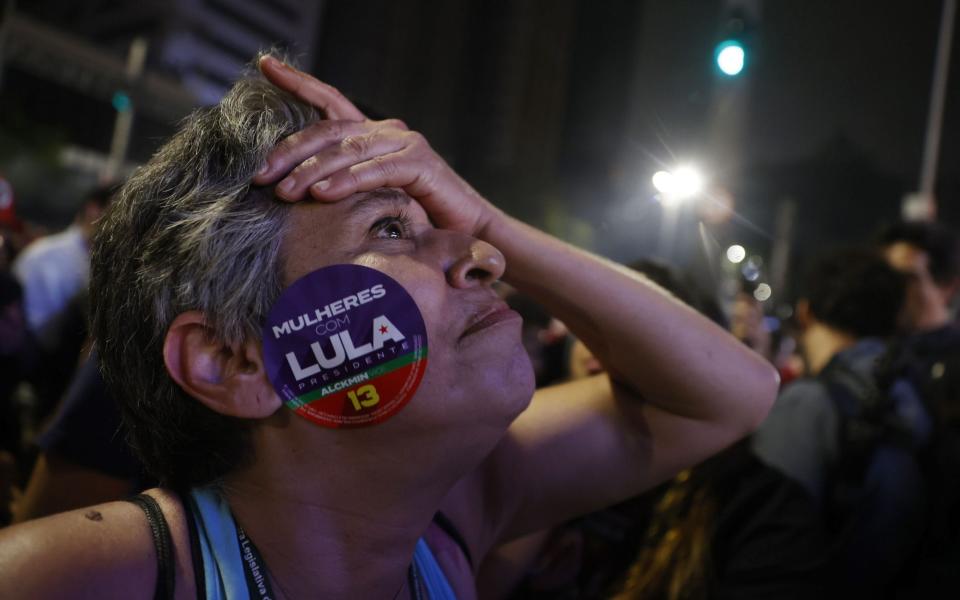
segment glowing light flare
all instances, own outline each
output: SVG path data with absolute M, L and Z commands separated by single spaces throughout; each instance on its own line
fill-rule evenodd
M 666 195 L 672 195 L 674 188 L 674 176 L 669 172 L 660 170 L 655 173 L 652 178 L 652 182 L 655 188 L 659 192 Z
M 729 261 L 734 264 L 738 264 L 743 261 L 746 256 L 746 251 L 744 247 L 738 244 L 734 244 L 727 248 L 726 252 L 726 256 Z
M 758 301 L 763 302 L 767 300 L 771 297 L 772 293 L 772 288 L 768 284 L 764 283 L 760 283 L 756 288 L 753 293 L 754 298 Z
M 678 169 L 674 172 L 675 194 L 681 198 L 687 198 L 700 193 L 703 188 L 703 179 L 699 172 L 689 167 L 683 167 Z
M 756 281 L 760 278 L 763 264 L 762 258 L 754 255 L 748 258 L 741 267 L 741 272 L 745 279 L 752 282 Z
M 691 167 L 680 167 L 671 172 L 663 170 L 656 172 L 651 179 L 655 188 L 661 195 L 661 199 L 670 204 L 695 196 L 703 191 L 704 184 L 702 175 L 695 169 Z
M 737 75 L 743 71 L 745 64 L 746 54 L 742 45 L 738 42 L 734 40 L 728 40 L 723 42 L 717 47 L 716 58 L 716 62 L 718 67 L 723 74 L 732 77 Z

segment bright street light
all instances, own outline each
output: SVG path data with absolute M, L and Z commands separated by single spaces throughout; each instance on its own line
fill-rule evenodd
M 738 264 L 743 261 L 746 256 L 746 251 L 744 247 L 738 244 L 730 246 L 726 251 L 726 256 L 729 261 L 734 264 Z
M 691 167 L 681 167 L 671 172 L 662 170 L 655 173 L 652 178 L 652 182 L 655 188 L 666 202 L 670 202 L 687 199 L 700 193 L 703 188 L 703 177 L 698 171 Z
M 687 198 L 695 195 L 701 192 L 703 187 L 703 180 L 701 175 L 695 169 L 688 167 L 683 167 L 678 169 L 674 172 L 675 188 L 675 195 L 682 198 Z
M 666 195 L 670 195 L 673 193 L 674 185 L 674 178 L 672 174 L 666 171 L 657 171 L 652 178 L 652 182 L 655 188 L 659 192 Z

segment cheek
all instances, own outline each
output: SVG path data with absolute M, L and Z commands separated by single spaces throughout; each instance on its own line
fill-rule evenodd
M 446 282 L 442 274 L 432 270 L 426 265 L 406 256 L 393 256 L 371 253 L 358 256 L 351 262 L 378 270 L 395 280 L 414 300 L 427 327 L 428 335 L 431 340 L 434 333 L 441 329 L 444 321 L 443 305 Z

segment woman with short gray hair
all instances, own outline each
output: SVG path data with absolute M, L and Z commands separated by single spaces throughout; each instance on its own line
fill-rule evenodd
M 258 63 L 266 80 L 251 76 L 239 81 L 219 105 L 193 113 L 176 135 L 123 188 L 96 237 L 93 262 L 94 329 L 107 381 L 119 398 L 134 448 L 163 486 L 126 503 L 111 503 L 27 523 L 0 533 L 0 570 L 27 596 L 366 598 L 476 597 L 475 568 L 494 545 L 636 495 L 746 435 L 763 419 L 776 393 L 777 376 L 770 366 L 719 328 L 638 274 L 566 244 L 508 217 L 459 178 L 419 135 L 398 121 L 370 121 L 334 89 L 268 56 Z M 491 284 L 502 278 L 540 302 L 570 326 L 605 366 L 607 373 L 534 392 L 531 368 L 520 339 L 520 318 L 497 298 Z

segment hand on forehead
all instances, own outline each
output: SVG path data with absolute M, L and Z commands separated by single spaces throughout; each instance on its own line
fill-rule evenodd
M 291 68 L 283 62 L 268 55 L 261 58 L 259 62 L 259 67 L 266 79 L 278 87 L 288 91 L 295 97 L 305 103 L 316 107 L 323 111 L 326 118 L 332 120 L 362 121 L 367 119 L 365 115 L 334 87 L 324 83 L 301 71 Z
M 315 123 L 281 141 L 268 157 L 253 183 L 260 185 L 276 184 L 275 195 L 282 200 L 294 202 L 309 198 L 323 202 L 334 202 L 348 198 L 355 193 L 387 187 L 401 188 L 420 203 L 436 227 L 463 232 L 475 237 L 500 213 L 461 178 L 434 151 L 421 134 L 411 131 L 399 120 L 370 121 L 336 89 L 272 58 L 264 58 L 260 64 L 261 69 L 269 81 L 303 101 L 323 110 L 329 118 Z
M 269 82 L 290 93 L 299 100 L 322 111 L 325 118 L 283 139 L 269 155 L 253 182 L 261 184 L 277 182 L 276 194 L 281 200 L 296 201 L 306 199 L 311 191 L 324 192 L 334 187 L 331 176 L 340 173 L 336 187 L 341 189 L 336 195 L 318 199 L 344 199 L 357 192 L 375 189 L 380 185 L 387 185 L 387 181 L 370 182 L 359 167 L 366 161 L 380 162 L 377 157 L 402 149 L 405 144 L 389 129 L 394 128 L 407 129 L 397 120 L 378 122 L 371 121 L 335 88 L 270 56 L 264 56 L 259 63 L 260 69 Z

